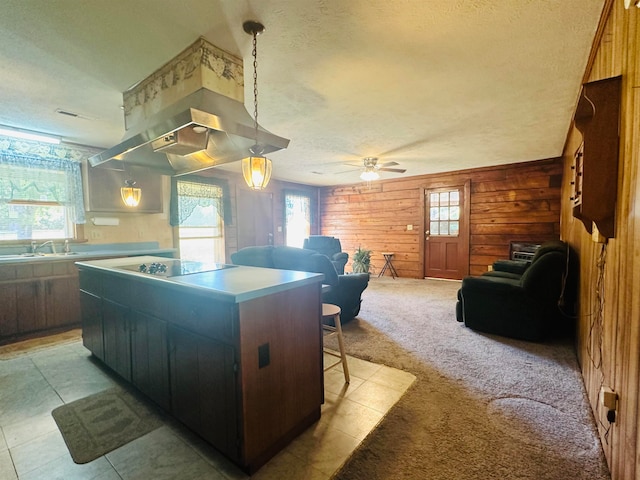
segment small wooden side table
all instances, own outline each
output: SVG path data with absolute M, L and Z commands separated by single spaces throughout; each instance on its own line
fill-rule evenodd
M 378 276 L 378 277 L 383 276 L 386 271 L 389 270 L 394 280 L 398 276 L 397 272 L 394 267 L 392 263 L 392 259 L 394 255 L 394 252 L 383 252 L 382 254 L 385 260 L 385 263 Z

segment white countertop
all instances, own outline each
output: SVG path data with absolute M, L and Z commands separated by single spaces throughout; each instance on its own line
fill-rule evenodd
M 107 249 L 101 250 L 97 249 L 84 251 L 74 252 L 67 254 L 62 253 L 56 254 L 42 254 L 34 255 L 28 254 L 0 255 L 0 265 L 15 263 L 41 262 L 62 261 L 76 261 L 89 258 L 133 256 L 161 254 L 168 254 L 173 256 L 177 250 L 172 248 L 157 249 L 142 249 L 120 250 Z M 166 260 L 167 257 L 162 257 Z
M 243 266 L 235 266 L 219 270 L 172 277 L 165 277 L 122 269 L 121 267 L 136 264 L 149 264 L 155 262 L 163 263 L 171 260 L 163 257 L 143 256 L 133 258 L 129 257 L 75 262 L 80 269 L 85 268 L 101 271 L 120 276 L 133 277 L 150 283 L 157 282 L 174 288 L 194 290 L 220 300 L 238 303 L 306 285 L 320 282 L 324 279 L 324 275 L 316 273 Z

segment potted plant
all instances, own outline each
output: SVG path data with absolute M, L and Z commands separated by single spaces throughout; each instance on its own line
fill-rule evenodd
M 370 264 L 371 256 L 372 251 L 358 247 L 353 256 L 352 268 L 354 273 L 368 273 L 370 268 Z

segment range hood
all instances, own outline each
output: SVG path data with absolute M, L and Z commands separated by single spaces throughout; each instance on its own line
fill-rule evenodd
M 180 175 L 197 172 L 222 164 L 241 160 L 249 155 L 249 148 L 255 144 L 253 119 L 242 103 L 229 97 L 201 88 L 146 120 L 137 131 L 125 136 L 121 143 L 89 158 L 91 166 L 123 170 L 124 164 L 143 166 L 166 175 Z M 265 155 L 286 148 L 290 141 L 258 127 L 258 139 Z
M 249 149 L 256 143 L 254 121 L 244 105 L 243 61 L 213 45 L 201 38 L 147 78 L 122 94 L 127 132 L 119 144 L 89 158 L 89 165 L 123 171 L 126 165 L 142 166 L 163 174 L 176 176 L 196 172 L 227 163 L 238 161 L 250 155 Z M 258 142 L 265 155 L 287 147 L 290 141 L 258 127 Z

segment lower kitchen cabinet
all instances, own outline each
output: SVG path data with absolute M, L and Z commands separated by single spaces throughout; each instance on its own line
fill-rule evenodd
M 45 310 L 43 284 L 41 280 L 28 280 L 15 283 L 16 301 L 16 309 L 17 333 L 27 333 L 45 329 L 46 327 L 46 314 Z
M 46 328 L 51 328 L 62 327 L 71 324 L 78 324 L 80 321 L 80 310 L 79 283 L 77 274 L 67 276 L 50 278 L 43 281 L 42 289 L 44 293 L 46 318 L 45 322 Z
M 97 357 L 104 361 L 103 325 L 102 316 L 102 299 L 98 296 L 85 291 L 80 291 L 80 301 L 82 313 L 82 331 L 83 345 Z
M 169 411 L 170 405 L 169 382 L 169 365 L 167 346 L 167 326 L 166 322 L 146 314 L 132 310 L 130 314 L 131 344 L 131 380 L 136 387 L 163 408 Z
M 17 306 L 16 288 L 14 284 L 6 283 L 0 285 L 0 305 L 3 305 L 0 309 L 0 338 L 9 337 L 15 335 L 18 331 Z
M 180 328 L 172 327 L 169 332 L 169 342 L 171 373 L 171 410 L 173 415 L 224 453 L 235 459 L 239 456 L 237 436 L 236 415 L 236 383 L 234 349 L 227 345 Z
M 16 338 L 21 335 L 80 324 L 80 302 L 78 276 L 73 262 L 52 262 L 35 265 L 21 264 L 12 264 L 0 267 L 0 300 L 2 304 L 2 313 L 0 313 L 0 341 Z
M 129 307 L 120 304 L 104 298 L 102 299 L 103 321 L 104 363 L 126 380 L 131 381 L 131 346 L 129 322 Z

